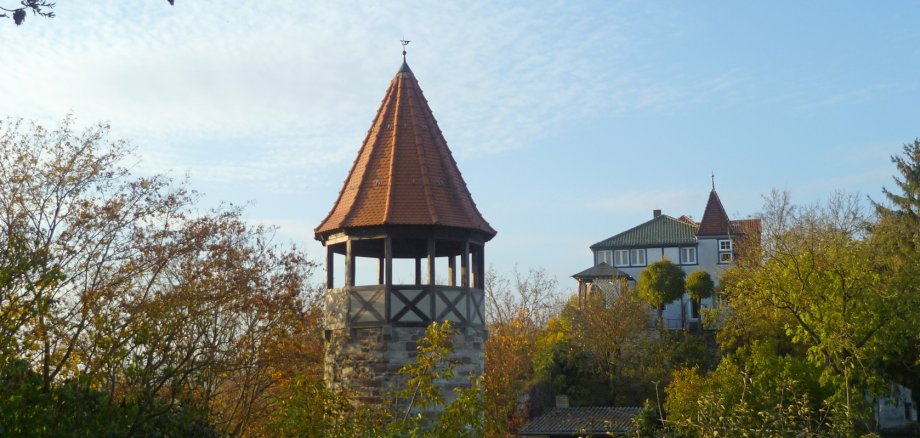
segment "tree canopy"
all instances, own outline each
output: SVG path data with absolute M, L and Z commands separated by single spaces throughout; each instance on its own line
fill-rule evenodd
M 675 427 L 689 434 L 707 435 L 724 430 L 741 430 L 790 436 L 806 432 L 818 435 L 846 435 L 858 430 L 873 430 L 870 407 L 867 398 L 888 395 L 891 374 L 884 365 L 910 351 L 918 321 L 916 309 L 920 304 L 917 283 L 904 280 L 917 276 L 917 262 L 898 261 L 906 256 L 898 246 L 886 246 L 885 232 L 907 237 L 903 228 L 884 228 L 885 219 L 868 216 L 856 195 L 837 194 L 815 205 L 795 205 L 786 192 L 774 192 L 767 200 L 763 215 L 764 231 L 760 254 L 739 261 L 722 276 L 725 322 L 719 337 L 725 355 L 716 371 L 703 375 L 690 369 L 677 372 L 667 391 L 669 417 Z M 918 359 L 915 355 L 901 364 Z
M 685 285 L 684 280 L 685 274 L 683 270 L 672 262 L 666 259 L 662 259 L 649 265 L 641 272 L 637 285 L 637 291 L 640 297 L 652 306 L 659 310 L 659 317 L 661 312 L 661 308 L 666 304 L 682 297 L 685 291 Z
M 310 370 L 303 363 L 321 363 L 318 324 L 318 296 L 307 282 L 315 266 L 301 251 L 272 244 L 272 229 L 247 225 L 239 209 L 231 206 L 203 212 L 196 208 L 196 193 L 164 176 L 135 177 L 122 164 L 132 153 L 126 142 L 109 139 L 107 125 L 96 125 L 79 132 L 70 117 L 53 130 L 18 120 L 0 120 L 0 317 L 0 367 L 26 367 L 14 379 L 38 385 L 5 388 L 37 391 L 18 395 L 37 400 L 35 409 L 43 409 L 40 400 L 54 400 L 66 393 L 128 408 L 117 413 L 122 434 L 148 434 L 162 429 L 162 422 L 187 419 L 186 425 L 205 424 L 218 433 L 257 429 L 267 419 L 265 414 L 295 375 Z M 74 410 L 58 411 L 60 425 L 83 414 L 75 403 Z
M 687 276 L 685 283 L 685 287 L 688 294 L 693 298 L 698 301 L 705 298 L 708 298 L 714 295 L 715 289 L 714 283 L 709 273 L 705 271 L 696 271 Z

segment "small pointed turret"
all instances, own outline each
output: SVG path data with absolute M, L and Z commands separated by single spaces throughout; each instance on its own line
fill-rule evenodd
M 716 191 L 713 184 L 705 210 L 698 229 L 697 236 L 719 236 L 731 234 L 731 223 Z

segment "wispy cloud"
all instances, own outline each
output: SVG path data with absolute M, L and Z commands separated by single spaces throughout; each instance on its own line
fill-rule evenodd
M 134 7 L 112 0 L 98 2 L 91 8 L 62 3 L 53 22 L 0 28 L 5 45 L 0 54 L 0 112 L 53 121 L 72 109 L 83 120 L 110 120 L 119 135 L 135 140 L 144 159 L 142 166 L 149 171 L 188 170 L 193 178 L 214 182 L 247 181 L 287 191 L 278 179 L 299 180 L 351 161 L 389 80 L 399 63 L 399 37 L 411 39 L 409 59 L 454 151 L 460 158 L 524 147 L 560 124 L 604 111 L 624 111 L 666 104 L 671 92 L 628 66 L 624 59 L 637 48 L 630 23 L 618 15 L 614 4 L 601 8 L 561 2 L 517 6 L 484 1 L 462 3 L 424 2 L 407 6 L 368 3 L 279 1 L 268 8 L 258 2 L 188 2 L 172 7 L 148 4 Z
M 704 198 L 701 205 L 701 195 L 699 191 L 686 189 L 676 190 L 633 190 L 623 191 L 610 196 L 594 200 L 586 207 L 590 210 L 609 213 L 633 214 L 638 213 L 650 213 L 655 209 L 662 209 L 664 214 L 678 217 L 685 214 L 691 215 L 700 210 L 705 203 Z

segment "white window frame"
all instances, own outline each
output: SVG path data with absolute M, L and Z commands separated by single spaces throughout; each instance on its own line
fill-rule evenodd
M 725 264 L 730 263 L 733 261 L 734 255 L 732 252 L 720 252 L 719 255 L 719 263 L 721 264 Z
M 613 267 L 612 254 L 612 250 L 602 250 L 597 252 L 597 264 L 604 262 Z
M 615 250 L 615 256 L 614 260 L 615 262 L 614 266 L 620 267 L 623 266 L 629 266 L 629 250 Z
M 733 249 L 733 245 L 732 240 L 720 240 L 718 241 L 719 247 L 719 251 L 732 251 Z
M 645 266 L 647 258 L 646 249 L 634 249 L 630 250 L 630 266 Z
M 680 263 L 684 265 L 693 265 L 697 264 L 697 247 L 680 247 Z

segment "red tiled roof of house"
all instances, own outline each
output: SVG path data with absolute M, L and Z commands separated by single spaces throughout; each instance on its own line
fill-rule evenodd
M 435 225 L 483 231 L 489 239 L 497 233 L 481 215 L 476 206 L 415 77 L 404 61 L 402 66 L 393 79 L 336 202 L 328 215 L 315 230 L 318 239 L 322 235 L 347 228 L 386 225 Z
M 695 226 L 699 226 L 699 224 L 693 220 L 693 219 L 686 215 L 683 215 L 678 218 L 678 220 L 689 224 Z
M 731 225 L 727 214 L 714 188 L 710 194 L 703 216 L 699 224 L 699 228 L 696 236 L 727 235 L 731 234 Z
M 759 254 L 761 243 L 761 232 L 762 230 L 761 219 L 756 218 L 731 221 L 732 232 L 736 235 L 735 249 L 738 257 L 755 257 Z

